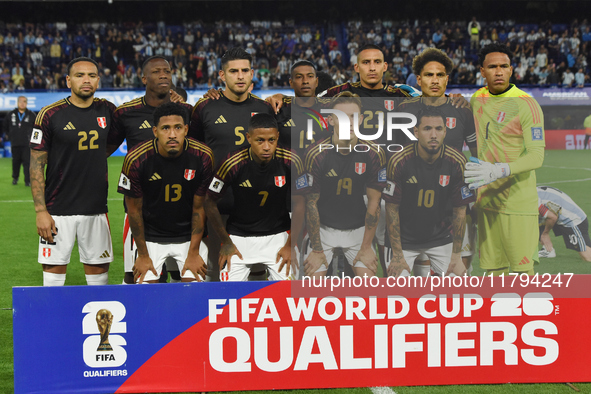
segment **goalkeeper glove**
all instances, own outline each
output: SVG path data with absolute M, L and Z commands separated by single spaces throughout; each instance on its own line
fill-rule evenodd
M 421 92 L 413 87 L 409 85 L 403 84 L 396 84 L 393 86 L 409 93 L 411 97 L 417 97 L 421 95 Z
M 465 174 L 464 172 L 465 182 L 469 184 L 468 187 L 473 190 L 493 182 L 498 179 L 504 178 L 510 175 L 509 163 L 489 163 L 478 159 L 474 157 L 470 157 L 470 161 L 466 163 Z

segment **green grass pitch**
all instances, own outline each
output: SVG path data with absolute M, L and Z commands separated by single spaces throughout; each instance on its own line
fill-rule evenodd
M 12 304 L 11 287 L 16 286 L 38 286 L 42 284 L 42 274 L 37 259 L 38 238 L 36 234 L 35 217 L 30 189 L 24 186 L 22 175 L 18 186 L 11 186 L 11 159 L 0 159 L 0 237 L 3 241 L 0 256 L 0 343 L 4 344 L 0 349 L 0 393 L 13 393 Z M 537 171 L 538 184 L 556 187 L 569 194 L 586 213 L 591 214 L 591 151 L 547 151 L 543 167 Z M 500 385 L 428 386 L 383 388 L 372 392 L 380 394 L 449 393 L 575 393 L 567 384 L 506 384 Z M 123 160 L 122 156 L 108 159 L 110 184 L 109 199 L 109 217 L 111 225 L 115 260 L 111 266 L 109 277 L 109 284 L 120 284 L 123 278 L 122 241 L 123 216 L 122 197 L 115 190 Z M 591 274 L 591 263 L 584 263 L 575 252 L 566 249 L 561 238 L 552 237 L 558 256 L 553 259 L 542 259 L 540 265 L 536 266 L 536 271 L 542 273 L 572 272 L 578 274 Z M 78 251 L 74 248 L 65 285 L 81 285 L 85 283 L 82 266 L 78 262 Z M 322 390 L 328 394 L 371 394 L 370 389 L 364 388 Z M 591 383 L 574 383 L 581 392 L 591 393 Z M 314 390 L 295 390 L 291 391 L 275 391 L 276 394 L 309 394 Z M 473 275 L 482 275 L 476 260 Z

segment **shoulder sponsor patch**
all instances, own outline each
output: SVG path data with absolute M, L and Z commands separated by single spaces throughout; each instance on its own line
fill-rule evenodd
M 34 128 L 31 135 L 31 139 L 30 142 L 33 143 L 40 144 L 42 140 L 43 136 L 43 133 L 41 129 L 35 128 Z
M 378 182 L 386 182 L 387 178 L 386 172 L 386 168 L 382 168 L 378 173 Z
M 463 186 L 461 190 L 461 193 L 462 199 L 465 199 L 473 196 L 473 192 L 466 186 Z
M 394 182 L 390 181 L 387 181 L 387 186 L 384 188 L 383 193 L 388 195 L 392 197 L 395 189 L 395 185 Z
M 532 141 L 543 141 L 544 137 L 543 136 L 543 132 L 542 127 L 532 127 L 531 129 L 532 137 Z
M 313 186 L 313 175 L 311 174 L 307 174 L 308 181 L 308 185 L 311 187 Z
M 118 185 L 123 188 L 127 190 L 130 190 L 131 184 L 129 179 L 125 174 L 121 173 Z
M 309 186 L 307 174 L 304 174 L 297 178 L 295 183 L 296 185 L 296 189 L 299 190 L 303 189 Z
M 218 193 L 222 190 L 224 183 L 224 182 L 215 177 L 214 177 L 209 187 L 209 190 Z

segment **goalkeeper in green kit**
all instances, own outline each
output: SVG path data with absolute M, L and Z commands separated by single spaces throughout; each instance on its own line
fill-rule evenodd
M 476 92 L 471 100 L 477 130 L 478 158 L 472 157 L 466 165 L 465 180 L 471 189 L 478 189 L 476 206 L 478 214 L 478 230 L 481 268 L 495 275 L 506 274 L 510 271 L 534 275 L 534 261 L 538 261 L 538 202 L 535 169 L 541 167 L 544 157 L 545 140 L 543 124 L 543 114 L 539 105 L 532 97 L 509 82 L 512 73 L 511 60 L 512 52 L 504 45 L 495 43 L 483 47 L 479 54 L 482 75 L 486 77 L 487 85 Z

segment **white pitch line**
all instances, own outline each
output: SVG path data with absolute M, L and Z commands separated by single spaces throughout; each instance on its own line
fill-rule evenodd
M 590 181 L 591 179 L 591 178 L 587 178 L 583 179 L 569 180 L 558 181 L 546 182 L 539 184 L 542 185 L 547 185 L 564 183 L 579 182 Z
M 389 387 L 371 387 L 370 390 L 371 390 L 373 394 L 397 394 Z
M 591 171 L 591 168 L 586 168 L 572 167 L 554 166 L 543 166 L 543 168 L 549 168 L 560 169 L 577 170 L 582 170 Z

